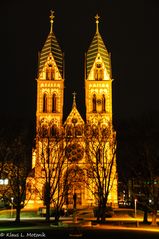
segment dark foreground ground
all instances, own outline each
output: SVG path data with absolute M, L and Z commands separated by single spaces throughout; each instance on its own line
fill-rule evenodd
M 57 227 L 51 224 L 48 225 L 44 223 L 27 222 L 27 223 L 23 222 L 19 226 L 12 222 L 0 222 L 0 239 L 3 238 L 11 239 L 15 238 L 32 239 L 38 238 L 51 239 L 68 239 L 72 238 L 91 239 L 143 239 L 159 239 L 159 232 L 159 227 L 153 228 L 146 227 L 141 229 L 142 228 L 129 227 L 127 228 L 123 226 L 116 226 L 108 225 L 104 226 L 82 227 L 76 227 L 72 226 L 68 227 Z M 158 230 L 158 232 L 150 231 L 155 229 Z
M 0 238 L 27 238 L 32 239 L 36 238 L 55 239 L 68 239 L 72 238 L 91 239 L 140 239 L 159 239 L 159 233 L 157 232 L 136 231 L 127 230 L 107 229 L 100 229 L 90 228 L 92 229 L 87 228 L 77 229 L 70 228 L 68 229 L 34 229 L 13 231 L 13 230 L 5 232 L 0 232 Z

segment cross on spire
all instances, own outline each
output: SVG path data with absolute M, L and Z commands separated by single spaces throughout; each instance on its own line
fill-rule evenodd
M 76 92 L 71 93 L 73 94 L 73 107 L 76 107 Z
M 96 21 L 96 32 L 98 32 L 98 30 L 99 18 L 100 18 L 98 14 L 97 13 L 95 17 Z
M 54 13 L 54 11 L 52 10 L 50 10 L 51 15 L 50 16 L 50 24 L 51 22 L 50 32 L 52 32 L 53 28 L 53 19 L 55 18 Z

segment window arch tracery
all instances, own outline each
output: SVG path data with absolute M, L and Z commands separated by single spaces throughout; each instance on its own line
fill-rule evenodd
M 92 103 L 93 108 L 92 106 L 93 109 L 93 112 L 96 112 L 96 105 L 97 103 L 96 94 L 93 94 Z
M 52 124 L 54 125 L 51 125 L 50 131 L 50 135 L 51 137 L 55 137 L 58 136 L 58 129 L 56 124 Z
M 46 138 L 44 137 L 48 137 L 48 128 L 46 124 L 44 124 L 41 126 L 41 130 L 40 134 L 41 132 L 41 137 Z
M 94 74 L 94 75 L 95 80 L 99 81 L 97 80 L 103 80 L 104 72 L 102 66 L 102 64 L 101 63 L 97 63 L 96 66 Z
M 47 68 L 46 69 L 46 80 L 54 80 L 55 76 L 55 73 L 54 68 L 52 64 L 48 64 Z
M 56 112 L 56 104 L 57 98 L 55 93 L 53 93 L 52 98 L 52 112 Z
M 104 94 L 102 96 L 102 112 L 106 112 L 106 98 Z
M 43 112 L 46 113 L 47 111 L 47 94 L 45 92 L 43 95 Z

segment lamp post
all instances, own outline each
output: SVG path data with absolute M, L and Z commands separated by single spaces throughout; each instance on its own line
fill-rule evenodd
M 137 207 L 136 209 L 137 203 L 137 199 L 134 200 L 135 210 L 135 217 L 136 219 L 136 215 Z
M 11 198 L 11 219 L 13 216 L 13 202 L 14 198 L 12 196 Z

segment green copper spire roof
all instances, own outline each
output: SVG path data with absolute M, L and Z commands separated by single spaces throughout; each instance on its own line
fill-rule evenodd
M 40 56 L 39 69 L 39 73 L 40 73 L 48 57 L 49 53 L 53 53 L 52 54 L 54 58 L 61 75 L 62 77 L 63 69 L 63 55 L 61 49 L 53 32 L 53 20 L 54 18 L 53 13 L 55 12 L 51 11 L 50 22 L 51 23 L 50 32 L 44 45 L 41 52 Z
M 87 52 L 86 58 L 87 76 L 87 78 L 89 74 L 94 62 L 96 58 L 98 53 L 99 53 L 101 57 L 104 62 L 106 68 L 109 75 L 111 74 L 111 68 L 110 57 L 105 45 L 99 32 L 98 28 L 99 20 L 98 21 L 99 17 L 100 16 L 96 15 L 96 32 L 94 37 L 91 43 Z

